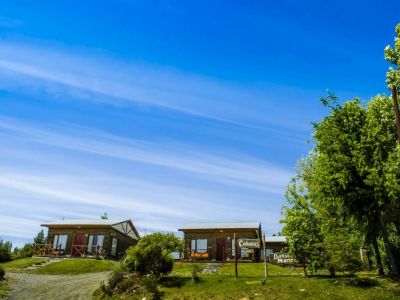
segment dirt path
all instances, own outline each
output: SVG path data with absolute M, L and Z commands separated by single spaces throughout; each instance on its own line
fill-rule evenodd
M 6 273 L 9 279 L 11 291 L 5 299 L 16 299 L 20 300 L 29 299 L 41 299 L 45 300 L 52 299 L 91 299 L 92 292 L 98 287 L 101 281 L 105 281 L 109 272 L 101 272 L 99 273 L 90 273 L 78 275 L 44 275 L 21 273 Z

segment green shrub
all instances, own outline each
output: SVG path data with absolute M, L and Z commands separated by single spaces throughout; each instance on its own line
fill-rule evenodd
M 172 270 L 174 261 L 171 255 L 171 253 L 181 249 L 182 245 L 181 240 L 172 234 L 155 233 L 142 237 L 137 245 L 127 250 L 127 254 L 124 260 L 126 265 L 130 272 L 135 272 L 141 276 L 150 275 L 157 277 L 170 273 Z
M 12 260 L 11 251 L 12 246 L 11 242 L 7 241 L 5 242 L 2 240 L 0 240 L 0 262 L 5 262 L 10 261 Z
M 200 270 L 200 268 L 198 264 L 193 264 L 192 268 L 191 273 L 192 278 L 195 283 L 199 283 L 200 282 L 200 278 L 199 278 L 198 274 Z
M 107 286 L 111 289 L 115 289 L 120 282 L 123 281 L 125 273 L 123 271 L 119 270 L 114 270 L 110 275 L 108 279 L 108 283 Z
M 33 254 L 34 244 L 26 244 L 21 248 L 17 248 L 19 247 L 14 248 L 14 249 L 12 253 L 12 259 L 19 259 L 23 258 L 32 257 Z
M 0 280 L 3 280 L 5 276 L 5 271 L 1 266 L 0 268 Z

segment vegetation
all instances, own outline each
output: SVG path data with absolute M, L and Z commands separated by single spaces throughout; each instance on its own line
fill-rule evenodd
M 48 260 L 46 259 L 48 258 L 21 258 L 23 259 L 18 259 L 11 261 L 3 263 L 0 263 L 0 267 L 1 267 L 8 271 L 17 271 L 36 264 L 40 264 Z
M 234 278 L 234 264 L 225 264 L 217 274 L 199 274 L 200 283 L 193 282 L 191 274 L 194 265 L 188 263 L 176 263 L 172 273 L 161 278 L 158 284 L 158 288 L 162 299 L 393 299 L 400 296 L 400 286 L 385 278 L 378 278 L 369 272 L 364 272 L 351 279 L 339 273 L 337 277 L 332 278 L 322 273 L 317 276 L 304 278 L 302 269 L 290 269 L 268 264 L 269 276 L 265 285 L 259 284 L 264 275 L 263 264 L 259 263 L 239 264 L 239 279 Z M 139 293 L 124 293 L 107 296 L 102 295 L 103 299 L 142 299 L 143 295 L 151 294 L 135 285 Z M 137 282 L 138 277 L 130 277 L 131 282 Z M 99 290 L 94 294 L 99 298 Z M 204 265 L 199 264 L 201 269 Z
M 172 234 L 152 233 L 154 234 L 147 235 L 140 239 L 139 243 L 134 247 L 128 249 L 125 259 L 125 262 L 130 272 L 135 272 L 141 276 L 146 275 L 151 275 L 158 278 L 162 275 L 169 274 L 172 270 L 174 261 L 171 253 L 179 250 L 182 246 L 181 240 Z
M 0 280 L 0 299 L 5 298 L 9 290 L 9 288 L 7 284 L 7 281 L 5 280 Z
M 315 266 L 329 268 L 332 276 L 339 270 L 353 276 L 361 267 L 358 249 L 364 246 L 376 255 L 373 260 L 369 257 L 369 265 L 374 264 L 381 276 L 386 268 L 395 280 L 400 278 L 400 185 L 400 115 L 397 98 L 397 92 L 400 86 L 400 23 L 396 28 L 395 48 L 389 46 L 385 48 L 385 58 L 397 68 L 390 67 L 387 77 L 388 88 L 392 91 L 392 99 L 380 94 L 373 99 L 365 106 L 357 99 L 339 104 L 335 95 L 330 92 L 327 98 L 321 99 L 323 104 L 330 109 L 329 115 L 314 125 L 314 133 L 315 145 L 308 157 L 300 162 L 297 175 L 290 184 L 287 191 L 287 203 L 283 208 L 284 219 L 282 221 L 285 225 L 283 231 L 289 241 L 289 250 L 316 272 Z
M 45 244 L 47 239 L 44 233 L 43 228 L 36 236 L 33 240 L 33 243 L 29 243 L 25 244 L 22 248 L 15 247 L 12 253 L 12 259 L 18 259 L 30 257 L 33 255 L 34 248 L 34 244 Z
M 74 259 L 69 259 L 60 261 L 60 262 L 49 264 L 40 268 L 30 271 L 33 273 L 39 274 L 60 275 L 74 275 L 86 273 L 102 272 L 107 271 L 111 271 L 117 262 L 113 261 L 105 260 L 85 259 L 81 259 L 78 258 Z
M 123 261 L 116 265 L 113 271 L 109 277 L 107 283 L 102 283 L 99 290 L 95 294 L 100 297 L 111 297 L 114 295 L 123 294 L 138 297 L 145 297 L 149 295 L 156 299 L 161 297 L 158 286 L 161 276 L 169 274 L 172 270 L 174 261 L 171 255 L 172 252 L 179 251 L 182 247 L 182 241 L 172 234 L 155 233 L 142 237 L 136 246 L 129 249 Z
M 4 267 L 3 269 L 0 265 L 0 281 L 4 279 L 5 277 L 5 272 Z
M 0 240 L 0 263 L 2 262 L 6 262 L 11 260 L 12 259 L 11 255 L 12 243 L 8 241 L 6 241 Z

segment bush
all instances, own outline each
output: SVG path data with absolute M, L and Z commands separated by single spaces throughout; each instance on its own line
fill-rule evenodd
M 10 261 L 12 260 L 11 251 L 12 246 L 11 242 L 7 241 L 5 242 L 2 240 L 0 240 L 0 262 L 5 262 Z
M 182 241 L 172 234 L 155 233 L 143 237 L 137 245 L 128 249 L 124 261 L 130 272 L 135 272 L 141 276 L 148 275 L 154 276 L 158 278 L 162 275 L 170 273 L 172 270 L 174 261 L 171 255 L 171 253 L 181 249 L 182 245 Z
M 192 266 L 192 270 L 191 272 L 192 278 L 195 283 L 199 283 L 200 282 L 200 278 L 199 278 L 198 274 L 200 270 L 200 269 L 199 265 L 195 264 Z
M 26 244 L 21 248 L 16 247 L 12 253 L 12 259 L 17 259 L 29 257 L 32 257 L 33 254 L 34 244 Z
M 5 276 L 5 271 L 1 266 L 0 268 L 0 280 L 3 280 Z

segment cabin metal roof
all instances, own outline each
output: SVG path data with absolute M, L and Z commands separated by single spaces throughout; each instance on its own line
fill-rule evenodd
M 265 239 L 266 242 L 269 243 L 275 243 L 273 242 L 282 243 L 286 243 L 287 241 L 286 236 L 266 236 Z
M 223 229 L 259 229 L 261 223 L 257 222 L 232 222 L 230 223 L 195 223 L 186 225 L 178 229 L 179 231 L 188 230 L 192 230 Z
M 108 225 L 110 226 L 125 222 L 130 221 L 129 219 L 102 219 L 98 218 L 100 219 L 70 219 L 62 220 L 46 223 L 47 224 L 42 224 L 42 226 L 61 225 Z
M 138 232 L 130 219 L 102 219 L 76 219 L 62 220 L 51 222 L 45 224 L 41 224 L 41 226 L 49 227 L 53 226 L 57 227 L 68 226 L 89 226 L 87 227 L 94 226 L 108 226 L 112 227 L 118 231 L 134 239 L 138 239 L 140 237 Z

